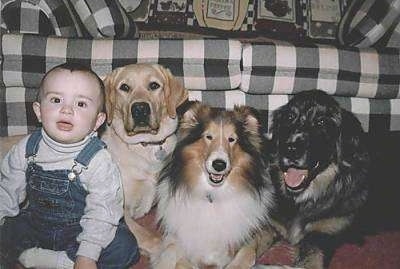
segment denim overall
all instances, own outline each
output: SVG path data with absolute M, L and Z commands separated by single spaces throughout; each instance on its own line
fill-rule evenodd
M 28 204 L 17 217 L 7 219 L 2 232 L 1 253 L 9 261 L 16 261 L 21 253 L 25 250 L 33 247 L 37 247 L 59 251 L 65 251 L 71 260 L 75 260 L 79 244 L 76 239 L 82 229 L 79 222 L 84 213 L 87 192 L 83 187 L 79 178 L 80 171 L 87 166 L 98 151 L 105 148 L 105 144 L 97 137 L 93 137 L 78 155 L 74 161 L 74 165 L 71 169 L 63 170 L 45 170 L 34 161 L 42 136 L 41 131 L 39 130 L 32 134 L 28 140 L 26 148 L 26 156 L 28 163 L 26 174 L 27 181 L 26 190 Z M 136 240 L 129 231 L 125 223 L 121 220 L 114 239 L 102 252 L 98 261 L 98 268 L 125 268 L 137 261 L 139 256 Z

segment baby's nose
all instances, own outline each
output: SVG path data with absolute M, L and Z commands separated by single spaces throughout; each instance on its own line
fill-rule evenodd
M 63 105 L 61 109 L 61 112 L 65 114 L 71 114 L 73 113 L 73 109 L 71 105 L 66 105 L 68 104 L 64 105 Z

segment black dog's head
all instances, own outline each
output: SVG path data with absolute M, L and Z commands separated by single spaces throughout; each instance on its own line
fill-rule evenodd
M 319 90 L 311 90 L 296 94 L 290 101 L 275 112 L 273 117 L 272 136 L 277 152 L 277 158 L 280 168 L 283 173 L 284 183 L 287 191 L 291 193 L 299 193 L 308 187 L 312 180 L 322 171 L 332 164 L 336 164 L 339 169 L 349 169 L 358 163 L 358 161 L 366 157 L 364 148 L 360 146 L 360 136 L 363 132 L 360 123 L 353 114 L 340 108 L 339 104 L 330 96 L 324 92 Z

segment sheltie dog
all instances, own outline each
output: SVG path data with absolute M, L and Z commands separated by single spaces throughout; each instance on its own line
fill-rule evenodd
M 152 259 L 153 268 L 249 268 L 254 264 L 255 255 L 246 256 L 245 251 L 238 254 L 238 250 L 251 241 L 254 235 L 268 220 L 269 213 L 273 205 L 273 194 L 272 183 L 262 155 L 262 137 L 260 124 L 255 111 L 245 106 L 236 107 L 230 111 L 221 111 L 195 102 L 183 116 L 178 133 L 178 143 L 161 173 L 158 185 L 158 199 L 157 216 L 163 235 L 161 253 Z

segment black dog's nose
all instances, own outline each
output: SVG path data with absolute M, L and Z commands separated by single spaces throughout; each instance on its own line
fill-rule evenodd
M 149 104 L 145 102 L 137 102 L 133 104 L 131 108 L 131 113 L 133 118 L 138 125 L 144 125 L 148 124 L 149 120 L 150 113 L 151 113 Z
M 293 142 L 289 142 L 285 143 L 285 144 L 284 152 L 287 158 L 294 160 L 301 157 L 305 152 L 305 141 L 301 139 L 298 139 Z
M 295 143 L 287 143 L 287 153 L 290 155 L 292 155 L 296 153 L 297 149 L 297 147 Z
M 225 161 L 220 159 L 217 159 L 212 162 L 212 166 L 217 172 L 221 172 L 222 171 L 226 168 L 226 163 Z

